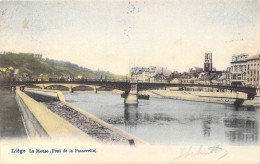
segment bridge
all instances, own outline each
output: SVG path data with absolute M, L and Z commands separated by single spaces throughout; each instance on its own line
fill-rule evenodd
M 138 103 L 137 94 L 140 91 L 155 89 L 161 88 L 174 87 L 180 87 L 185 88 L 185 87 L 216 88 L 246 93 L 248 99 L 253 99 L 257 93 L 256 92 L 256 88 L 250 87 L 233 86 L 225 85 L 218 85 L 210 84 L 206 85 L 202 84 L 184 84 L 178 83 L 154 82 L 131 81 L 125 80 L 95 80 L 83 79 L 85 80 L 71 81 L 16 81 L 9 83 L 13 86 L 28 86 L 32 85 L 37 86 L 43 89 L 50 86 L 59 85 L 69 88 L 69 91 L 73 92 L 74 88 L 81 86 L 86 86 L 92 88 L 96 93 L 98 89 L 102 87 L 120 90 L 125 92 L 128 96 L 126 97 L 125 102 L 127 104 L 133 104 Z

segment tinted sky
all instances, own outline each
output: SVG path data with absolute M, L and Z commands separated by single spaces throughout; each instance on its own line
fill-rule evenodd
M 98 1 L 70 2 L 66 1 L 44 2 L 0 2 L 0 51 L 24 52 L 41 53 L 44 57 L 61 60 L 69 61 L 88 68 L 104 70 L 119 74 L 127 74 L 129 66 L 129 60 L 131 66 L 163 66 L 172 70 L 183 71 L 187 71 L 189 67 L 198 66 L 203 67 L 203 54 L 206 52 L 213 52 L 213 66 L 220 70 L 226 69 L 231 59 L 232 54 L 247 53 L 251 54 L 260 53 L 260 1 L 223 1 L 186 1 L 182 2 L 174 1 L 129 1 Z

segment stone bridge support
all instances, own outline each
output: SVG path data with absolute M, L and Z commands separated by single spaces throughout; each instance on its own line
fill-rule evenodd
M 127 94 L 124 101 L 125 105 L 136 105 L 134 106 L 138 105 L 138 97 L 137 84 L 131 84 L 131 89 L 129 93 L 130 94 Z
M 74 90 L 72 86 L 69 87 L 69 92 L 72 93 L 74 92 Z

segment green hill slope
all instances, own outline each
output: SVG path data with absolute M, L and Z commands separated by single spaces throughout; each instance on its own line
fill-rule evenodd
M 59 77 L 68 78 L 74 78 L 74 79 L 79 76 L 81 76 L 84 78 L 92 78 L 103 79 L 107 78 L 116 79 L 123 79 L 124 77 L 120 75 L 116 75 L 108 72 L 102 71 L 93 71 L 87 68 L 84 68 L 79 66 L 75 64 L 71 64 L 70 62 L 59 61 L 55 60 L 45 59 L 38 57 L 33 54 L 23 53 L 13 53 L 9 52 L 4 54 L 0 54 L 0 64 L 2 79 L 6 76 L 7 76 L 3 69 L 4 68 L 12 67 L 14 69 L 14 73 L 18 75 L 20 77 L 29 77 L 34 79 L 38 79 L 39 77 L 52 78 L 61 78 Z

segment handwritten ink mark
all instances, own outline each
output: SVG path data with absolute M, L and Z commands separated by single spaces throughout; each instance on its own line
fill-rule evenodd
M 195 149 L 191 146 L 187 147 L 189 148 L 186 147 L 182 148 L 181 151 L 180 155 L 175 158 L 175 160 L 182 158 L 192 158 L 196 156 L 203 156 L 207 155 L 216 154 L 221 155 L 214 161 L 216 162 L 228 155 L 228 151 L 226 149 L 219 147 L 221 146 L 216 146 L 205 148 L 202 146 L 200 146 L 197 150 Z

